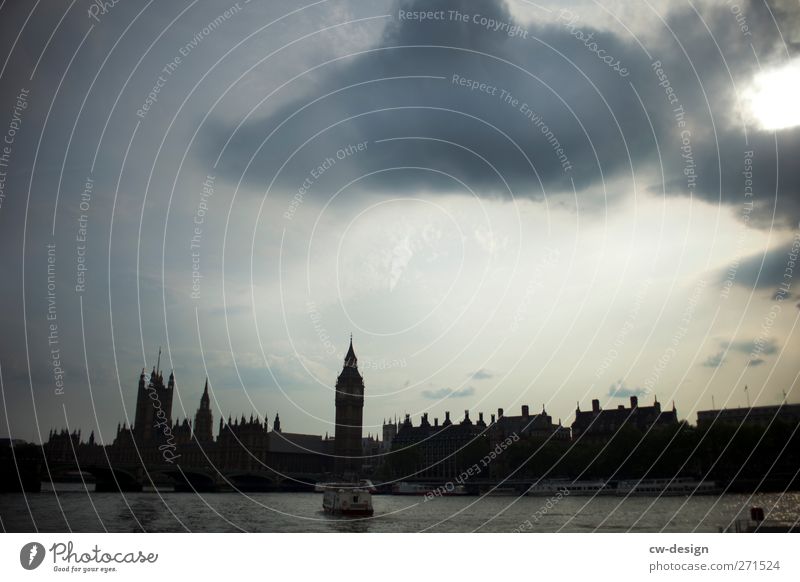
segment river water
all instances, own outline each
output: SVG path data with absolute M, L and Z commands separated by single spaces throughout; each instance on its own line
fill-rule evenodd
M 539 532 L 624 532 L 629 531 L 716 532 L 736 518 L 746 516 L 751 506 L 762 506 L 770 519 L 794 522 L 800 515 L 800 493 L 649 498 L 587 497 L 567 496 L 560 499 L 539 497 L 443 497 L 425 501 L 424 497 L 382 495 L 373 497 L 375 516 L 361 519 L 330 517 L 321 512 L 322 495 L 312 493 L 219 493 L 203 494 L 147 491 L 123 494 L 86 492 L 79 484 L 59 484 L 56 489 L 33 494 L 0 494 L 0 518 L 4 531 L 77 532 L 183 532 L 422 532 L 511 532 L 517 530 Z

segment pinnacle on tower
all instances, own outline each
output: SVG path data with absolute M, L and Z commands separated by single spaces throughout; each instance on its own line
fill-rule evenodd
M 350 367 L 357 368 L 357 358 L 354 351 L 352 337 L 351 333 L 349 348 L 344 360 L 345 367 Z

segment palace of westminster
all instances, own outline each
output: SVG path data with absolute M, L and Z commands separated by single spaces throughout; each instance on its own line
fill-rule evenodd
M 334 437 L 283 432 L 278 414 L 270 427 L 267 420 L 255 417 L 219 418 L 216 439 L 207 379 L 193 422 L 188 419 L 173 422 L 171 411 L 176 379 L 172 373 L 166 382 L 157 364 L 148 376 L 143 369 L 139 379 L 134 422 L 132 426 L 118 425 L 113 443 L 107 446 L 96 444 L 93 432 L 87 442 L 82 442 L 80 431 L 51 431 L 45 448 L 50 459 L 92 459 L 120 466 L 204 468 L 208 471 L 254 473 L 267 471 L 282 475 L 322 476 L 327 475 L 372 475 L 392 459 L 393 454 L 414 450 L 413 472 L 419 478 L 450 478 L 460 470 L 460 452 L 479 440 L 490 447 L 513 434 L 523 437 L 567 441 L 581 436 L 584 441 L 604 442 L 622 425 L 627 424 L 644 431 L 653 426 L 671 425 L 678 422 L 675 408 L 663 411 L 656 400 L 652 406 L 640 406 L 634 396 L 629 406 L 603 411 L 595 399 L 589 412 L 577 409 L 571 429 L 554 422 L 544 409 L 539 414 L 531 414 L 528 405 L 523 405 L 519 416 L 506 415 L 501 408 L 487 420 L 481 412 L 473 422 L 467 409 L 460 421 L 453 421 L 447 411 L 441 425 L 438 418 L 430 422 L 427 413 L 422 414 L 419 424 L 414 425 L 408 415 L 400 422 L 383 422 L 381 438 L 362 435 L 364 394 L 364 385 L 351 339 L 335 391 L 335 433 Z

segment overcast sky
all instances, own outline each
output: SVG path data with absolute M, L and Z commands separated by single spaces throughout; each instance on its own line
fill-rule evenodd
M 383 418 L 478 414 L 529 406 L 570 424 L 576 404 L 615 407 L 637 394 L 648 405 L 655 398 L 694 424 L 697 410 L 718 407 L 798 401 L 800 270 L 795 262 L 800 244 L 800 112 L 800 10 L 794 1 L 499 2 L 466 0 L 272 2 L 120 2 L 103 10 L 86 0 L 40 3 L 6 0 L 0 11 L 0 246 L 2 434 L 38 442 L 53 427 L 81 428 L 111 443 L 118 422 L 131 421 L 139 372 L 154 365 L 161 346 L 161 368 L 178 378 L 173 418 L 193 417 L 208 375 L 214 416 L 279 414 L 285 432 L 334 433 L 333 386 L 352 332 L 366 387 L 364 434 L 379 432 Z

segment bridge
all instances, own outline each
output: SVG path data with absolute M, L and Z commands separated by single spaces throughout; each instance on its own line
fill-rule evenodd
M 325 480 L 325 472 L 283 471 L 266 463 L 252 462 L 243 467 L 222 463 L 218 465 L 211 459 L 202 464 L 176 460 L 172 463 L 164 462 L 162 457 L 145 450 L 139 459 L 120 459 L 122 453 L 112 447 L 95 446 L 90 450 L 82 444 L 74 455 L 67 455 L 62 451 L 53 451 L 39 445 L 24 445 L 0 451 L 0 491 L 18 491 L 33 492 L 40 491 L 42 482 L 82 481 L 88 485 L 93 484 L 96 492 L 137 492 L 150 487 L 162 489 L 171 487 L 174 491 L 203 492 L 234 490 L 251 492 L 268 491 L 312 491 L 317 482 Z

